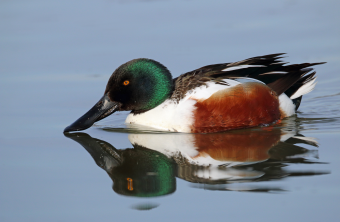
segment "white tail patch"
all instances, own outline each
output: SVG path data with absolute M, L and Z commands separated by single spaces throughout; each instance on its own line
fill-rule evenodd
M 291 99 L 284 93 L 282 93 L 279 97 L 279 105 L 282 112 L 287 116 L 284 117 L 288 117 L 291 116 L 295 114 L 295 107 L 296 107 L 293 103 Z
M 231 71 L 241 69 L 252 67 L 267 67 L 263 65 L 239 65 L 237 66 L 229 67 L 225 69 L 221 70 L 224 71 Z
M 317 82 L 315 82 L 316 78 L 314 78 L 314 79 L 306 83 L 299 88 L 290 98 L 290 99 L 294 99 L 306 94 L 310 92 L 314 89 Z

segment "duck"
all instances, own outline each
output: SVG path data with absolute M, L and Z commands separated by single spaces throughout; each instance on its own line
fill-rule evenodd
M 312 91 L 316 84 L 316 73 L 311 66 L 324 64 L 324 62 L 314 63 L 288 64 L 280 60 L 285 53 L 278 53 L 249 58 L 242 61 L 209 65 L 202 67 L 173 78 L 169 70 L 162 64 L 152 59 L 142 58 L 132 60 L 118 67 L 113 73 L 109 79 L 102 97 L 91 109 L 73 123 L 65 128 L 63 132 L 79 131 L 87 129 L 96 122 L 105 118 L 117 111 L 131 111 L 125 120 L 125 124 L 134 124 L 146 126 L 165 131 L 188 133 L 209 133 L 271 125 L 279 122 L 283 119 L 296 114 L 302 100 L 302 96 Z

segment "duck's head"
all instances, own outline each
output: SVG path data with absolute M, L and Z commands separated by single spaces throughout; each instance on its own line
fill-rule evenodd
M 160 63 L 150 59 L 140 59 L 132 60 L 122 65 L 113 72 L 107 84 L 103 97 L 86 113 L 72 124 L 65 128 L 64 132 L 84 130 L 92 126 L 96 122 L 108 116 L 117 111 L 126 111 L 130 110 L 134 113 L 141 113 L 156 107 L 164 101 L 170 96 L 173 89 L 173 82 L 172 77 L 168 69 Z

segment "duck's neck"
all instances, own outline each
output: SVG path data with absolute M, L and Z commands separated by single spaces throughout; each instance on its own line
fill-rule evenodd
M 154 96 L 154 97 L 144 104 L 146 104 L 146 105 L 139 109 L 132 110 L 131 113 L 136 114 L 140 114 L 148 111 L 153 109 L 157 107 L 163 103 L 170 98 L 173 92 L 173 87 L 171 84 L 171 87 L 166 90 L 164 88 L 162 89 L 158 89 Z

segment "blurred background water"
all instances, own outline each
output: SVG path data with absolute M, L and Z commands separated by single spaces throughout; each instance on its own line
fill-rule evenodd
M 207 221 L 212 219 L 243 220 L 308 221 L 338 221 L 340 217 L 339 207 L 340 191 L 340 108 L 339 69 L 340 55 L 340 1 L 296 0 L 274 1 L 264 0 L 252 1 L 162 0 L 140 0 L 26 1 L 0 1 L 0 114 L 1 118 L 0 135 L 0 221 L 109 221 L 114 220 L 123 221 L 156 219 L 164 221 L 185 220 Z M 296 141 L 285 141 L 283 148 L 277 146 L 270 149 L 269 156 L 250 166 L 243 166 L 229 174 L 248 178 L 239 182 L 233 178 L 214 183 L 205 178 L 204 170 L 176 162 L 169 163 L 173 170 L 169 174 L 173 185 L 163 195 L 156 197 L 135 197 L 127 196 L 112 188 L 114 177 L 107 165 L 94 155 L 107 155 L 113 150 L 119 154 L 116 159 L 128 152 L 141 152 L 150 159 L 156 150 L 140 150 L 132 145 L 131 137 L 141 129 L 127 129 L 123 123 L 127 113 L 118 113 L 102 121 L 82 134 L 87 142 L 92 141 L 97 150 L 90 155 L 87 148 L 63 135 L 62 130 L 90 108 L 102 95 L 109 76 L 120 65 L 132 59 L 142 57 L 154 59 L 168 67 L 174 77 L 186 72 L 208 64 L 239 61 L 250 57 L 281 52 L 287 53 L 286 61 L 292 63 L 315 62 L 328 62 L 316 67 L 318 82 L 316 89 L 304 97 L 297 116 L 288 120 L 275 130 L 290 132 L 299 137 L 316 138 L 317 143 L 302 143 L 289 154 L 280 153 L 281 148 L 287 151 Z M 110 148 L 102 151 L 101 143 Z M 184 171 L 196 173 L 189 177 Z M 168 134 L 169 141 L 175 140 Z M 93 160 L 102 167 L 97 167 Z

